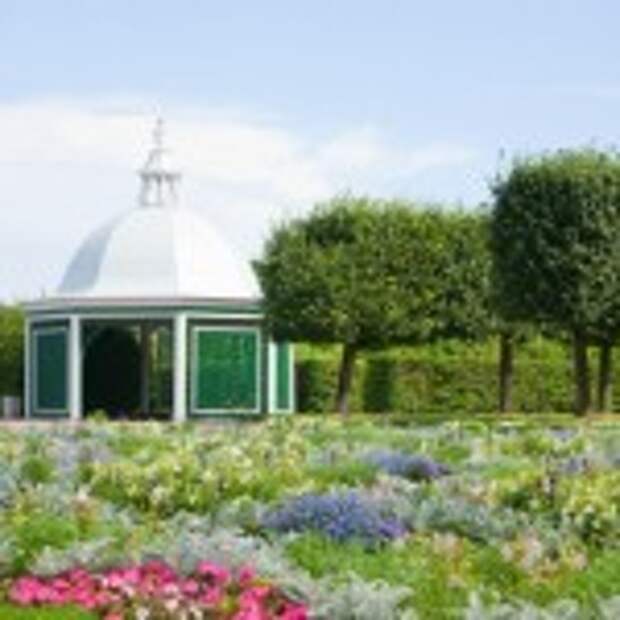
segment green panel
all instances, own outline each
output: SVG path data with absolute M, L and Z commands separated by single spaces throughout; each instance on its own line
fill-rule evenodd
M 291 409 L 291 378 L 290 374 L 291 366 L 291 346 L 287 343 L 276 343 L 276 409 L 287 411 Z
M 197 410 L 230 411 L 255 410 L 258 405 L 257 358 L 258 341 L 256 332 L 244 330 L 198 330 L 197 335 L 195 369 L 195 388 L 196 392 L 194 405 Z
M 36 400 L 35 407 L 37 411 L 65 412 L 67 408 L 67 333 L 65 328 L 46 331 L 35 331 L 36 355 L 35 363 L 36 375 Z

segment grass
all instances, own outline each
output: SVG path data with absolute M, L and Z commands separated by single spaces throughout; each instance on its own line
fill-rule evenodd
M 26 608 L 0 603 L 0 618 L 3 620 L 94 620 L 96 616 L 88 612 L 71 607 L 45 608 Z

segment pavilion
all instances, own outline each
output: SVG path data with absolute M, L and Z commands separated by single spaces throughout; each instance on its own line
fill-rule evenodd
M 181 175 L 169 166 L 169 151 L 164 147 L 162 122 L 158 120 L 153 144 L 144 167 L 139 171 L 141 190 L 137 206 L 92 233 L 77 251 L 54 295 L 26 304 L 24 405 L 25 417 L 80 419 L 94 410 L 103 410 L 110 416 L 172 419 L 177 422 L 208 416 L 253 415 L 294 411 L 293 353 L 291 344 L 274 342 L 263 325 L 260 291 L 250 265 L 238 259 L 228 244 L 198 213 L 179 205 L 177 188 Z

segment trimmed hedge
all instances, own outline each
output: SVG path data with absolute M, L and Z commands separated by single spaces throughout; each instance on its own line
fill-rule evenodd
M 19 396 L 22 392 L 23 374 L 23 344 L 24 316 L 22 311 L 14 306 L 0 306 L 0 396 L 5 395 Z
M 498 397 L 497 342 L 490 341 L 480 344 L 447 342 L 424 347 L 398 349 L 363 354 L 357 363 L 352 395 L 351 410 L 367 412 L 442 413 L 450 412 L 477 413 L 496 411 Z M 515 411 L 526 412 L 544 411 L 567 412 L 572 410 L 571 359 L 566 346 L 561 343 L 540 339 L 517 346 L 515 361 L 513 403 Z M 301 412 L 332 412 L 339 360 L 337 348 L 325 347 L 317 348 L 300 346 L 297 363 L 298 407 Z M 596 359 L 592 357 L 592 371 L 596 373 Z

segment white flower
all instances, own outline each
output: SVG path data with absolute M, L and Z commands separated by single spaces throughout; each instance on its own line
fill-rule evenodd
M 136 620 L 148 620 L 150 616 L 150 611 L 146 608 L 141 607 L 136 609 Z

